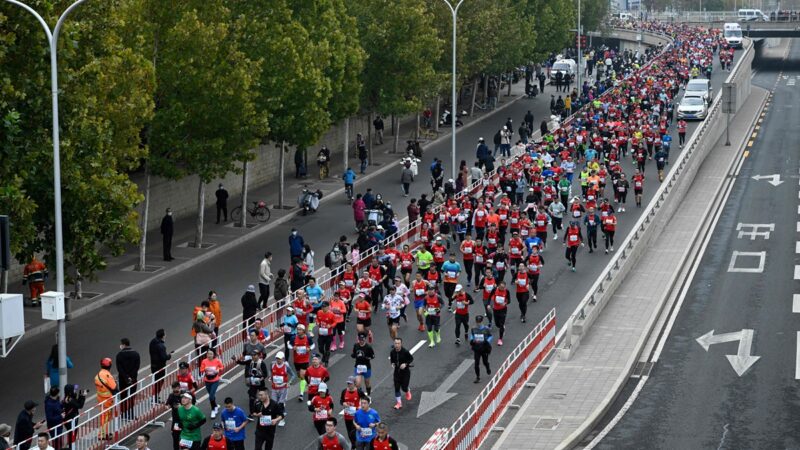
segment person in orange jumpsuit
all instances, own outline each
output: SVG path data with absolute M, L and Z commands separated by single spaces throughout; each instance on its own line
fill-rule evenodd
M 112 438 L 109 425 L 113 418 L 114 395 L 117 391 L 117 383 L 110 371 L 112 364 L 111 358 L 105 357 L 100 361 L 101 369 L 95 377 L 94 382 L 96 389 L 97 402 L 102 405 L 103 411 L 100 418 L 100 427 L 98 431 L 98 438 L 108 440 Z
M 41 294 L 45 291 L 44 284 L 48 274 L 46 265 L 33 256 L 29 264 L 24 267 L 23 278 L 23 284 L 28 284 L 30 290 L 31 300 L 34 303 L 39 303 L 41 300 Z

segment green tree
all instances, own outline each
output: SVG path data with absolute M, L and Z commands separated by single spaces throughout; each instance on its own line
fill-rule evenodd
M 369 55 L 361 76 L 363 86 L 361 106 L 367 112 L 399 115 L 420 111 L 423 100 L 438 90 L 444 80 L 443 75 L 434 69 L 443 49 L 444 42 L 436 33 L 434 25 L 434 15 L 430 13 L 428 2 L 424 0 L 352 0 L 348 2 L 351 14 L 355 16 L 362 46 Z M 397 146 L 397 132 L 395 142 L 395 151 Z
M 575 33 L 569 30 L 577 28 L 576 15 L 576 4 L 571 0 L 527 0 L 526 14 L 534 19 L 534 25 L 537 35 L 535 50 L 530 59 L 540 61 L 544 59 L 551 53 L 560 52 L 566 46 L 573 45 Z
M 104 255 L 121 253 L 137 236 L 135 205 L 141 198 L 126 173 L 147 153 L 138 135 L 151 113 L 152 72 L 147 62 L 122 44 L 118 37 L 123 18 L 118 11 L 119 1 L 87 3 L 68 19 L 59 41 L 59 79 L 60 85 L 62 198 L 65 268 L 76 275 L 70 278 L 92 277 L 106 265 Z M 3 156 L 0 160 L 0 210 L 11 211 L 13 246 L 17 260 L 23 261 L 36 252 L 43 252 L 52 266 L 54 240 L 52 142 L 49 52 L 42 27 L 29 13 L 13 5 L 3 2 L 0 6 L 0 93 L 0 115 L 3 119 L 0 140 L 4 143 Z M 41 0 L 26 3 L 42 14 L 51 25 L 70 2 Z
M 240 49 L 232 31 L 232 18 L 229 10 L 219 0 L 186 2 L 179 5 L 153 1 L 148 9 L 163 21 L 146 28 L 145 42 L 150 54 L 159 61 L 156 71 L 156 109 L 149 133 L 150 157 L 148 162 L 153 172 L 171 179 L 179 179 L 189 175 L 199 176 L 195 241 L 195 247 L 201 247 L 203 240 L 203 217 L 205 202 L 205 185 L 215 178 L 237 169 L 236 162 L 252 158 L 251 148 L 259 142 L 255 137 L 265 132 L 267 123 L 263 115 L 258 114 L 251 92 L 258 64 L 248 58 Z

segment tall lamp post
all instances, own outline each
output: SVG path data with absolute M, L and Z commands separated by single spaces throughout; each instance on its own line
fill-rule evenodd
M 583 57 L 581 51 L 582 28 L 581 25 L 581 0 L 578 0 L 578 13 L 577 17 L 578 21 L 577 28 L 578 31 L 577 46 L 578 59 L 577 64 L 578 69 L 577 72 L 576 85 L 578 89 L 579 99 L 582 92 L 582 70 Z
M 58 82 L 57 49 L 58 36 L 65 20 L 71 12 L 86 0 L 77 0 L 61 14 L 52 32 L 45 19 L 29 6 L 17 0 L 4 0 L 10 3 L 19 6 L 32 14 L 43 27 L 48 40 L 51 65 L 52 121 L 53 159 L 54 181 L 55 241 L 57 292 L 63 294 L 65 290 L 64 285 L 64 266 L 62 220 L 61 198 L 60 161 L 60 147 L 58 105 Z M 58 324 L 59 386 L 62 393 L 67 382 L 66 319 L 59 319 Z
M 456 59 L 457 37 L 457 18 L 458 10 L 465 0 L 460 0 L 455 5 L 449 0 L 443 0 L 446 5 L 450 8 L 452 15 L 452 101 L 451 122 L 452 130 L 451 143 L 452 147 L 451 149 L 452 177 L 454 181 L 457 176 L 456 151 L 456 134 L 457 128 L 456 124 L 457 116 L 457 74 Z

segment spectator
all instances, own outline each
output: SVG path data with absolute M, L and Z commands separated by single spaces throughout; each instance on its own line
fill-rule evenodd
M 223 434 L 223 425 L 217 422 L 212 425 L 212 434 L 204 439 L 200 446 L 200 450 L 221 449 L 230 450 L 237 449 L 235 450 L 243 449 L 243 446 L 235 447 L 231 440 Z
M 243 320 L 247 321 L 246 328 L 252 326 L 253 322 L 252 318 L 255 316 L 258 309 L 258 301 L 255 294 L 255 288 L 253 285 L 249 285 L 246 292 L 243 295 L 241 299 L 241 303 L 243 310 L 242 314 L 243 316 Z
M 46 371 L 50 381 L 50 387 L 60 387 L 59 363 L 58 350 L 58 345 L 56 344 L 51 348 L 51 352 L 46 363 Z M 67 356 L 67 362 L 66 366 L 68 370 L 74 367 L 72 360 Z
M 49 444 L 49 436 L 47 432 L 40 432 L 37 436 L 36 445 L 38 446 L 34 447 L 39 450 L 55 450 Z
M 64 418 L 64 412 L 62 403 L 60 397 L 59 399 L 60 391 L 57 386 L 50 389 L 48 395 L 44 400 L 44 404 L 47 427 L 50 430 L 54 430 L 54 434 L 57 435 L 62 431 L 60 426 Z M 61 448 L 57 441 L 56 447 Z
M 64 389 L 64 397 L 62 402 L 63 406 L 65 427 L 69 432 L 65 443 L 66 447 L 72 445 L 76 440 L 76 432 L 72 429 L 77 425 L 77 421 L 73 421 L 79 416 L 81 410 L 84 406 L 89 391 L 86 390 L 75 392 L 75 385 L 67 384 Z
M 289 284 L 286 278 L 286 269 L 279 269 L 277 274 L 278 278 L 275 280 L 274 297 L 277 300 L 281 300 L 288 296 L 289 290 Z
M 11 441 L 10 443 L 11 427 L 3 422 L 0 426 L 0 450 L 5 450 L 10 449 Z
M 270 285 L 273 278 L 273 274 L 271 270 L 272 252 L 266 252 L 263 259 L 260 264 L 259 271 L 259 279 L 258 284 L 260 296 L 259 297 L 259 304 L 261 308 L 266 308 L 270 292 Z
M 353 211 L 353 216 L 357 231 L 361 226 L 362 227 L 366 220 L 366 205 L 363 199 L 362 194 L 358 193 L 352 205 Z
M 380 145 L 383 144 L 384 122 L 380 115 L 377 115 L 376 119 L 372 122 L 374 127 L 376 136 L 375 141 L 376 145 Z
M 18 445 L 20 450 L 29 450 L 32 444 L 30 440 L 33 438 L 34 432 L 47 422 L 44 418 L 38 422 L 34 423 L 33 418 L 36 411 L 37 403 L 31 400 L 27 400 L 24 405 L 24 409 L 19 414 L 14 429 L 14 442 Z
M 151 372 L 154 376 L 155 385 L 154 383 L 153 396 L 157 404 L 159 401 L 159 394 L 164 382 L 164 378 L 166 371 L 166 366 L 171 357 L 171 353 L 167 352 L 165 342 L 165 333 L 164 329 L 157 330 L 154 338 L 150 341 L 149 346 L 150 362 Z
M 302 288 L 305 284 L 305 271 L 303 267 L 303 262 L 301 258 L 298 257 L 293 259 L 293 263 L 291 268 L 290 279 L 290 284 L 291 292 L 297 291 Z
M 139 353 L 130 347 L 130 342 L 128 338 L 122 338 L 120 342 L 120 351 L 116 356 L 116 361 L 118 372 L 119 387 L 121 406 L 120 404 L 121 413 L 124 419 L 133 419 L 129 412 L 133 404 L 137 386 L 138 372 L 140 368 L 140 357 Z
M 150 450 L 149 443 L 150 439 L 150 435 L 147 433 L 142 433 L 137 435 L 134 449 L 137 450 Z
M 290 250 L 290 256 L 292 259 L 297 257 L 302 258 L 305 243 L 303 237 L 299 234 L 298 229 L 292 228 L 291 233 L 288 239 Z
M 303 262 L 306 267 L 306 273 L 311 276 L 313 276 L 315 269 L 314 259 L 315 253 L 308 244 L 305 244 L 303 248 Z
M 419 218 L 420 214 L 420 208 L 417 202 L 417 198 L 412 198 L 408 207 L 407 206 L 408 222 L 409 224 L 413 223 Z
M 221 305 L 219 301 L 217 293 L 213 290 L 210 290 L 208 294 L 208 309 L 213 319 L 213 330 L 218 337 L 219 333 L 219 326 L 222 321 Z
M 163 251 L 163 261 L 172 261 L 171 250 L 172 240 L 174 232 L 174 225 L 171 208 L 167 208 L 166 213 L 162 220 L 160 227 L 160 231 L 162 235 Z
M 301 148 L 297 148 L 294 155 L 294 162 L 296 169 L 296 173 L 295 178 L 298 179 L 306 175 L 306 170 L 304 162 L 304 152 Z
M 227 201 L 229 197 L 228 191 L 224 188 L 222 183 L 220 183 L 216 192 L 215 191 L 216 201 L 216 224 L 220 224 L 220 220 L 221 212 L 224 217 L 224 221 L 227 222 Z

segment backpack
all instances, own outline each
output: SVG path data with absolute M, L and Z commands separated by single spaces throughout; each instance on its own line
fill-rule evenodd
M 332 256 L 333 250 L 325 255 L 324 262 L 326 268 L 331 269 L 333 264 L 333 260 Z

